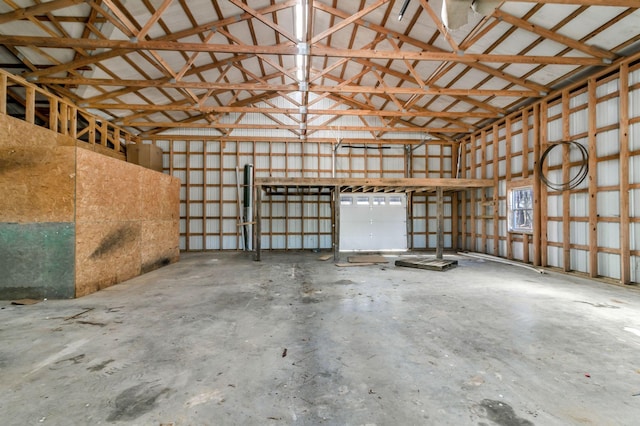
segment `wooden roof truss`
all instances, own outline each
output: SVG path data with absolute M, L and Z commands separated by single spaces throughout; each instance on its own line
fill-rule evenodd
M 569 78 L 599 69 L 636 52 L 640 47 L 640 5 L 637 0 L 585 0 L 505 1 L 485 17 L 469 11 L 469 24 L 453 31 L 446 28 L 440 15 L 442 0 L 411 0 L 402 20 L 397 19 L 404 0 L 363 0 L 347 2 L 332 0 L 63 0 L 7 0 L 0 5 L 0 66 L 140 135 L 198 129 L 208 135 L 228 138 L 252 135 L 297 140 L 360 138 L 388 144 L 428 138 L 452 141 L 560 87 Z M 303 23 L 295 18 L 302 7 L 306 12 Z

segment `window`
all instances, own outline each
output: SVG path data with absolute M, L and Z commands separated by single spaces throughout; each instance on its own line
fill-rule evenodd
M 390 196 L 389 199 L 389 205 L 402 205 L 402 197 L 398 196 Z
M 373 199 L 373 204 L 376 205 L 385 205 L 386 201 L 385 197 L 380 197 L 374 196 Z
M 357 205 L 369 205 L 369 197 L 357 197 L 357 202 L 356 200 Z
M 509 214 L 508 221 L 509 231 L 514 232 L 531 233 L 533 230 L 533 190 L 532 186 L 526 186 L 522 187 L 515 187 L 509 190 L 508 205 Z
M 341 200 L 341 205 L 352 205 L 353 203 L 353 198 L 351 197 L 342 196 L 340 202 Z

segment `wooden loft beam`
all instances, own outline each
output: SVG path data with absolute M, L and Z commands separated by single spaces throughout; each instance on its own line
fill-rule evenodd
M 298 54 L 298 47 L 291 43 L 284 43 L 279 45 L 265 46 L 226 44 L 215 44 L 150 40 L 139 40 L 135 42 L 119 40 L 58 38 L 35 36 L 6 36 L 0 36 L 0 44 L 8 46 L 31 46 L 55 48 L 111 49 L 124 51 L 137 50 L 203 52 L 224 53 L 284 55 L 290 55 L 294 56 Z M 443 61 L 461 63 L 475 63 L 479 62 L 500 63 L 514 63 L 583 66 L 601 66 L 611 64 L 611 60 L 604 58 L 553 56 L 479 54 L 424 51 L 410 51 L 343 49 L 321 46 L 310 46 L 310 55 L 316 57 L 333 57 L 425 61 Z
M 444 178 L 261 178 L 255 177 L 255 184 L 261 186 L 314 186 L 333 187 L 337 186 L 342 187 L 370 187 L 389 188 L 393 187 L 402 188 L 406 190 L 416 189 L 421 190 L 440 187 L 446 190 L 463 190 L 471 188 L 480 188 L 493 187 L 494 183 L 492 179 L 466 179 Z
M 223 129 L 272 129 L 275 127 L 282 130 L 289 130 L 296 131 L 300 129 L 298 125 L 258 124 L 254 124 L 248 123 L 244 124 L 230 123 L 201 123 L 179 122 L 154 122 L 143 121 L 139 122 L 128 122 L 126 126 L 137 127 L 178 128 L 200 128 Z M 455 133 L 467 133 L 472 130 L 470 125 L 469 128 L 459 127 L 396 127 L 374 126 L 369 127 L 363 126 L 341 126 L 340 129 L 346 131 L 376 131 L 388 133 Z M 335 126 L 323 125 L 306 126 L 308 131 L 323 130 L 335 130 Z M 204 119 L 203 117 L 195 117 L 193 118 Z

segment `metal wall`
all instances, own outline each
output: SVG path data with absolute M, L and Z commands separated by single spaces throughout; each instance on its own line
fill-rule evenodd
M 464 143 L 463 168 L 465 177 L 494 179 L 495 189 L 474 191 L 460 203 L 463 213 L 460 225 L 462 229 L 461 242 L 466 248 L 504 257 L 588 274 L 593 277 L 607 277 L 628 283 L 640 281 L 640 63 L 624 63 L 615 69 L 563 90 L 473 135 Z M 559 141 L 576 141 L 589 151 L 589 174 L 583 182 L 571 190 L 552 189 L 541 183 L 535 166 L 546 148 Z M 539 208 L 537 228 L 532 234 L 510 233 L 507 227 L 507 196 L 509 188 L 520 183 L 532 185 L 536 191 L 535 206 Z M 582 158 L 579 150 L 556 147 L 551 150 L 543 165 L 543 173 L 550 181 L 560 183 L 578 174 Z
M 144 143 L 153 143 L 164 149 L 164 171 L 181 179 L 180 234 L 180 249 L 186 251 L 243 249 L 243 240 L 239 223 L 251 220 L 241 218 L 244 185 L 242 170 L 245 164 L 254 164 L 255 177 L 283 177 L 392 178 L 415 177 L 452 177 L 457 149 L 449 143 L 429 142 L 413 149 L 402 144 L 372 145 L 305 142 L 220 141 L 212 137 L 180 135 L 150 137 Z M 262 249 L 328 249 L 332 247 L 331 206 L 330 197 L 317 195 L 264 197 L 262 204 Z M 420 194 L 411 196 L 409 232 L 409 245 L 416 249 L 436 247 L 436 198 Z M 445 246 L 450 247 L 454 243 L 451 197 L 445 197 Z M 236 168 L 238 167 L 241 187 L 239 196 Z

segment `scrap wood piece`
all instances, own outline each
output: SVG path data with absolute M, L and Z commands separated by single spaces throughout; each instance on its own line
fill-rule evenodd
M 339 267 L 350 267 L 365 266 L 369 266 L 374 265 L 377 263 L 373 263 L 369 262 L 370 263 L 336 263 L 335 265 Z
M 318 258 L 321 261 L 325 261 L 330 259 L 334 256 L 331 254 L 327 254 L 329 255 L 323 255 Z
M 64 321 L 66 321 L 77 318 L 86 313 L 95 309 L 96 308 L 88 308 L 83 311 L 70 317 L 64 318 Z
M 454 267 L 458 264 L 457 260 L 432 259 L 414 260 L 404 259 L 395 261 L 395 266 L 401 266 L 429 270 L 442 271 L 450 269 Z
M 386 263 L 390 262 L 383 256 L 379 255 L 362 255 L 360 256 L 352 256 L 348 257 L 348 262 L 351 263 Z
M 35 299 L 21 299 L 10 302 L 13 305 L 32 305 L 41 302 L 41 300 Z

